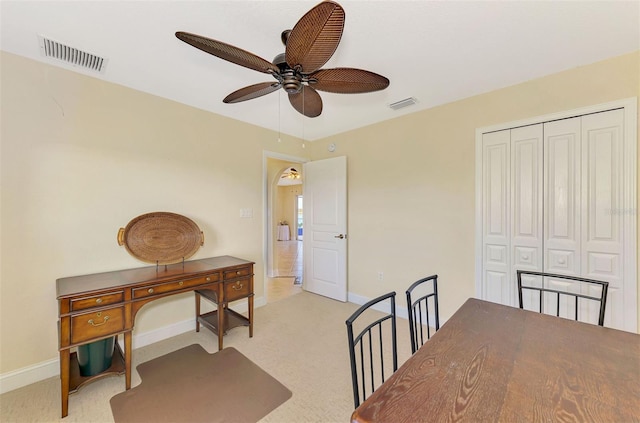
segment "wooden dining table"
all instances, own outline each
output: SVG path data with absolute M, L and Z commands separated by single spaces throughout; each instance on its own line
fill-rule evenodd
M 469 299 L 432 337 L 368 398 L 352 414 L 351 422 L 451 422 L 458 421 L 483 422 L 640 422 L 640 335 L 533 312 L 476 299 Z

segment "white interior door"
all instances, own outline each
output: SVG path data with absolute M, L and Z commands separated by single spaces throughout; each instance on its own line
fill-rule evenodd
M 346 156 L 309 162 L 304 164 L 304 171 L 303 194 L 305 203 L 303 248 L 304 252 L 304 269 L 303 288 L 308 291 L 344 302 L 347 302 L 347 280 L 346 261 L 347 243 L 346 168 Z
M 544 123 L 545 208 L 544 272 L 587 277 L 582 271 L 582 262 L 581 241 L 583 234 L 581 228 L 582 213 L 581 200 L 581 187 L 583 179 L 581 175 L 581 117 Z M 571 316 L 574 303 L 567 296 L 559 299 L 560 304 L 556 306 L 556 299 L 548 295 L 542 309 L 555 314 L 556 307 L 560 307 L 560 316 Z M 580 285 L 560 279 L 546 278 L 541 283 L 547 288 L 579 293 Z M 582 320 L 597 321 L 597 317 L 588 317 L 581 311 Z
M 545 152 L 545 243 L 544 272 L 555 273 L 577 276 L 581 276 L 581 256 L 580 252 L 581 238 L 580 220 L 581 216 L 580 198 L 581 190 L 581 168 L 580 163 L 581 135 L 581 117 L 561 120 L 544 124 Z
M 621 214 L 617 211 L 622 210 L 623 148 L 622 130 L 623 126 L 623 111 L 619 109 L 545 124 L 545 139 L 547 187 L 546 198 L 546 218 L 549 223 L 547 227 L 545 271 L 586 277 L 610 282 L 605 322 L 608 327 L 624 328 L 624 248 L 623 244 L 624 236 Z M 591 321 L 597 320 L 598 310 L 595 304 L 586 303 L 581 314 L 589 315 Z M 594 292 L 582 292 L 589 295 Z
M 512 286 L 510 274 L 510 221 L 511 217 L 510 206 L 510 130 L 505 130 L 484 134 L 482 141 L 482 158 L 483 162 L 482 175 L 483 196 L 482 201 L 482 233 L 483 243 L 482 298 L 494 302 L 504 304 L 511 304 L 514 290 Z
M 511 249 L 512 253 L 510 286 L 513 290 L 510 304 L 517 305 L 517 288 L 512 275 L 517 275 L 517 270 L 542 271 L 544 258 L 543 254 L 543 173 L 542 169 L 543 147 L 543 124 L 535 124 L 511 129 L 511 175 L 512 179 L 511 188 Z M 532 309 L 528 303 L 529 298 L 525 295 L 523 300 L 528 307 Z
M 636 211 L 635 191 L 637 150 L 635 101 L 597 111 L 598 106 L 572 116 L 559 115 L 527 125 L 520 122 L 508 129 L 492 128 L 479 132 L 477 155 L 479 160 L 477 177 L 478 201 L 477 218 L 480 243 L 476 245 L 480 261 L 478 294 L 481 298 L 500 303 L 516 305 L 515 273 L 519 269 L 578 276 L 610 282 L 604 326 L 637 332 Z M 566 281 L 549 278 L 544 282 L 547 287 L 561 286 L 565 289 Z M 579 312 L 583 316 L 597 315 L 597 307 L 587 305 Z M 560 304 L 560 308 L 567 308 L 573 304 Z M 593 321 L 598 318 L 584 318 Z
M 623 242 L 625 238 L 623 216 L 622 212 L 625 208 L 623 201 L 624 158 L 623 131 L 624 115 L 622 109 L 582 116 L 582 170 L 583 178 L 581 198 L 581 227 L 582 237 L 581 242 L 582 266 L 581 273 L 589 278 L 609 281 L 609 287 L 605 322 L 611 327 L 624 329 L 625 319 L 624 313 L 631 308 L 635 309 L 636 301 L 629 301 L 629 297 L 635 297 L 634 293 L 629 293 L 624 284 L 625 274 L 623 265 L 626 255 L 634 253 L 625 250 Z M 598 309 L 589 309 L 589 313 L 597 316 Z M 635 310 L 633 316 L 637 316 Z
M 482 207 L 483 247 L 483 298 L 497 303 L 513 305 L 517 304 L 517 291 L 513 277 L 518 269 L 538 271 L 542 271 L 542 168 L 541 164 L 542 150 L 542 124 L 537 124 L 483 134 L 482 143 L 483 165 L 482 169 L 483 189 Z

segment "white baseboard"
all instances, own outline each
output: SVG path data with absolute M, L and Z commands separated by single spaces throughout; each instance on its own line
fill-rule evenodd
M 35 365 L 13 371 L 0 375 L 0 394 L 14 390 L 22 387 L 51 377 L 58 376 L 60 372 L 59 365 L 59 358 L 54 359 L 39 363 Z
M 48 378 L 59 376 L 60 372 L 59 357 L 30 366 L 0 375 L 0 394 L 8 392 Z M 188 319 L 164 327 L 147 332 L 134 335 L 132 342 L 132 349 L 140 348 L 171 337 L 176 336 L 189 331 L 195 330 L 195 319 Z M 240 313 L 246 312 L 249 308 L 246 300 L 232 304 L 232 309 Z M 266 297 L 259 297 L 254 299 L 254 308 L 260 307 L 266 304 Z M 118 340 L 123 349 L 122 340 Z

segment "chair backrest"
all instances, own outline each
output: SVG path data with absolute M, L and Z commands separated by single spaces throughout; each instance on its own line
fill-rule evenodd
M 389 376 L 397 370 L 397 348 L 396 327 L 395 292 L 391 292 L 374 299 L 363 305 L 346 320 L 354 400 L 355 408 L 386 380 L 384 376 Z M 370 311 L 374 306 L 376 310 Z M 388 361 L 391 355 L 391 362 Z M 379 311 L 383 309 L 389 311 Z
M 540 272 L 517 270 L 517 276 L 519 308 L 524 309 L 535 310 L 541 313 L 549 314 L 585 322 L 594 323 L 597 315 L 597 324 L 603 327 L 609 282 L 601 281 L 579 277 Z M 525 296 L 526 290 L 530 292 Z
M 440 328 L 439 317 L 437 275 L 433 275 L 414 282 L 406 291 L 408 316 L 412 351 L 414 354 L 431 336 L 431 331 L 436 332 Z

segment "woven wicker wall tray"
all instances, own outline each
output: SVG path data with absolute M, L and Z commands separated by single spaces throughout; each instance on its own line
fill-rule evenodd
M 156 264 L 171 264 L 180 262 L 192 256 L 204 243 L 204 234 L 192 220 L 184 216 L 168 212 L 154 212 L 139 216 L 130 221 L 125 228 L 120 228 L 117 236 L 118 244 L 123 245 L 132 256 L 144 262 Z

